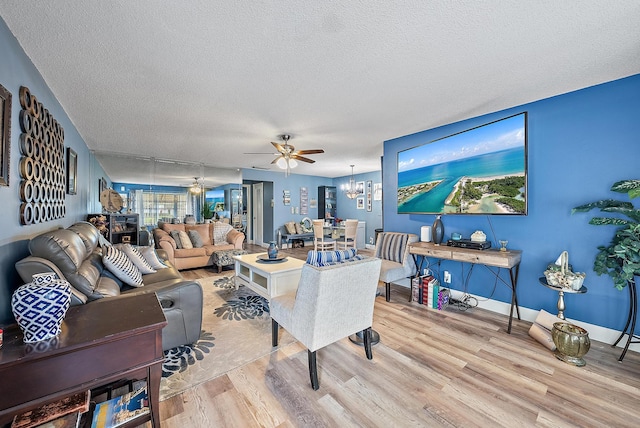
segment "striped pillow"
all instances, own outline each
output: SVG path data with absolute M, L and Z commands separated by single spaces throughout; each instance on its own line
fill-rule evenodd
M 380 241 L 376 257 L 387 260 L 402 263 L 403 261 L 404 252 L 406 248 L 408 240 L 408 234 L 400 233 L 384 233 L 379 237 Z
M 143 286 L 142 275 L 140 271 L 129 259 L 125 253 L 111 246 L 109 246 L 103 249 L 103 262 L 106 268 L 124 283 L 134 287 L 139 287 Z
M 328 251 L 309 251 L 307 256 L 306 263 L 315 266 L 322 267 L 352 259 L 352 258 L 356 257 L 357 251 L 354 247 L 346 250 Z

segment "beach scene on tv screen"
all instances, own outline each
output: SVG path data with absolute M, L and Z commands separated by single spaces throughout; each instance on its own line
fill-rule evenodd
M 398 213 L 432 213 L 503 214 L 526 214 L 526 113 L 517 115 L 399 152 L 398 157 Z

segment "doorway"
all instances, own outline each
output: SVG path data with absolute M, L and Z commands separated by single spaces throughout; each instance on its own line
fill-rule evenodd
M 252 230 L 253 230 L 251 218 L 253 210 L 251 199 L 251 185 L 243 184 L 242 187 L 242 225 L 244 229 L 247 242 L 253 242 Z
M 257 183 L 252 185 L 253 189 L 252 195 L 253 205 L 252 216 L 253 214 L 253 222 L 252 220 L 254 243 L 256 245 L 263 246 L 263 228 L 264 202 L 263 193 L 264 195 L 263 183 Z

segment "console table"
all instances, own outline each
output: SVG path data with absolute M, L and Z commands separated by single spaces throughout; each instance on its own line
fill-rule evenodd
M 59 337 L 31 344 L 23 344 L 22 333 L 16 324 L 4 330 L 4 346 L 0 350 L 0 426 L 10 423 L 15 415 L 61 399 L 71 395 L 124 379 L 146 379 L 150 412 L 128 422 L 125 426 L 136 426 L 150 420 L 153 427 L 160 427 L 158 406 L 163 357 L 161 330 L 167 323 L 155 293 L 106 299 L 84 305 L 70 307 L 67 313 Z
M 409 251 L 412 255 L 417 266 L 419 266 L 418 273 L 422 271 L 422 263 L 425 258 L 432 258 L 484 265 L 488 270 L 498 277 L 499 273 L 491 269 L 491 267 L 504 268 L 508 269 L 510 282 L 507 284 L 511 289 L 511 305 L 507 333 L 511 333 L 514 306 L 519 320 L 520 318 L 516 289 L 521 258 L 522 251 L 513 250 L 503 251 L 492 249 L 479 250 L 442 245 L 438 245 L 428 242 L 417 242 L 409 245 Z M 423 257 L 419 265 L 418 261 L 418 257 Z

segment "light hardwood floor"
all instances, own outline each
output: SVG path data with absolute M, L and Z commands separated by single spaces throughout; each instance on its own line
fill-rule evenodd
M 585 368 L 578 368 L 560 361 L 549 351 L 528 336 L 529 322 L 515 320 L 511 335 L 506 333 L 507 317 L 479 309 L 463 312 L 453 309 L 436 311 L 408 301 L 408 289 L 393 287 L 391 302 L 386 302 L 383 295 L 377 298 L 373 326 L 381 335 L 381 342 L 373 347 L 373 360 L 367 360 L 363 349 L 345 339 L 318 351 L 319 391 L 310 388 L 306 351 L 298 342 L 160 403 L 162 427 L 409 427 L 530 427 L 640 427 L 640 353 L 629 352 L 622 363 L 616 361 L 621 351 L 606 344 L 592 341 Z M 211 269 L 195 269 L 183 272 L 187 278 L 209 277 Z M 307 248 L 284 251 L 294 257 L 305 257 Z M 249 245 L 251 253 L 257 249 Z

